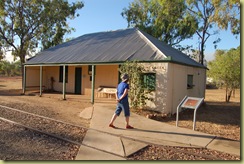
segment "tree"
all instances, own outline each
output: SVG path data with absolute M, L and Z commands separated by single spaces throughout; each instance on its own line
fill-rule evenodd
M 9 61 L 4 60 L 0 62 L 0 75 L 9 76 L 14 76 L 19 75 L 17 76 L 21 75 L 21 68 L 20 61 L 13 62 L 9 62 Z
M 218 33 L 218 31 L 213 31 L 213 28 L 216 27 L 221 30 L 226 30 L 230 28 L 234 35 L 240 34 L 240 0 L 175 0 L 171 1 L 167 0 L 136 0 L 129 5 L 128 9 L 125 8 L 122 13 L 122 16 L 127 19 L 128 27 L 137 27 L 142 30 L 163 41 L 172 46 L 177 47 L 181 50 L 188 50 L 191 46 L 186 47 L 184 48 L 178 45 L 182 41 L 186 39 L 191 38 L 195 33 L 199 39 L 199 62 L 204 65 L 204 52 L 206 43 L 209 37 Z M 220 37 L 213 42 L 216 48 L 218 42 L 221 41 Z
M 232 92 L 237 88 L 241 87 L 240 86 L 240 46 L 236 49 L 230 49 L 229 51 L 225 51 L 221 50 L 216 51 L 214 60 L 208 63 L 209 70 L 208 75 L 208 76 L 213 78 L 217 83 L 223 83 L 223 84 L 226 88 L 226 102 L 229 102 L 231 97 Z
M 206 42 L 211 35 L 214 35 L 218 33 L 218 31 L 213 31 L 212 33 L 211 29 L 216 26 L 220 29 L 222 29 L 226 30 L 230 27 L 233 34 L 239 34 L 240 32 L 240 1 L 236 0 L 186 0 L 189 14 L 190 14 L 196 18 L 199 24 L 199 27 L 196 33 L 200 41 L 199 40 L 199 45 L 200 59 L 199 61 L 202 65 L 204 62 L 204 53 Z M 215 44 L 215 48 L 217 43 L 222 39 L 218 38 L 217 40 L 212 43 Z
M 5 58 L 5 54 L 4 53 L 2 44 L 3 44 L 1 37 L 0 38 L 0 61 L 1 61 Z
M 128 9 L 124 8 L 122 14 L 122 16 L 126 19 L 128 23 L 128 27 L 136 27 L 142 30 L 164 42 L 168 44 L 173 46 L 177 46 L 183 40 L 192 37 L 197 29 L 197 24 L 196 19 L 192 16 L 186 13 L 187 6 L 185 5 L 184 0 L 136 0 L 130 4 Z
M 0 61 L 4 59 L 4 57 L 5 57 L 3 52 L 0 46 Z
M 71 30 L 67 23 L 67 18 L 73 19 L 77 16 L 76 13 L 77 10 L 83 7 L 83 2 L 78 2 L 70 4 L 65 0 L 0 0 L 0 38 L 3 42 L 2 46 L 6 47 L 10 51 L 12 51 L 12 55 L 20 58 L 21 65 L 25 62 L 26 56 L 36 51 L 40 44 L 45 48 L 58 44 L 62 41 L 64 34 Z
M 148 90 L 144 84 L 143 77 L 143 72 L 145 72 L 144 67 L 139 64 L 138 62 L 134 61 L 128 61 L 126 62 L 120 66 L 119 71 L 121 73 L 127 73 L 129 76 L 130 89 L 129 90 L 129 99 L 131 103 L 130 103 L 133 108 L 143 108 L 146 104 L 146 100 L 151 100 L 148 96 L 149 92 L 150 94 L 150 90 Z

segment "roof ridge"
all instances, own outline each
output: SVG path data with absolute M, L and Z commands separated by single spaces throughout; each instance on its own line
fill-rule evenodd
M 165 47 L 167 47 L 167 48 L 180 54 L 180 56 L 194 63 L 194 65 L 198 65 L 199 66 L 204 67 L 206 66 L 202 65 L 193 59 L 189 57 L 189 56 L 177 49 L 171 46 L 164 42 L 159 43 L 161 44 Z M 164 54 L 164 52 L 154 43 L 153 42 L 151 39 L 153 39 L 159 41 L 161 41 L 151 35 L 139 29 L 136 30 L 140 31 L 145 38 L 147 38 L 148 41 L 161 52 L 162 52 L 162 54 L 166 56 L 166 58 L 170 57 L 173 62 L 174 59 L 175 61 L 179 62 L 176 58 L 176 61 L 175 58 L 176 57 L 174 57 L 171 55 L 168 56 Z M 147 37 L 149 36 L 150 38 Z
M 153 44 L 147 36 L 145 36 L 141 30 L 137 28 L 135 28 L 137 33 L 139 33 L 139 34 L 143 40 L 147 42 L 151 48 L 157 51 L 165 58 L 167 58 L 167 57 L 158 47 Z

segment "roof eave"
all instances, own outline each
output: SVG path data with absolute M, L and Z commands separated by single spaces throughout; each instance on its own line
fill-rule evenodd
M 109 62 L 82 62 L 66 63 L 34 63 L 30 64 L 26 63 L 22 65 L 29 66 L 54 66 L 71 65 L 73 66 L 78 65 L 117 65 L 125 63 L 127 61 L 113 61 Z M 172 60 L 172 58 L 170 57 L 168 57 L 162 60 L 147 60 L 137 61 L 140 63 L 165 63 L 169 62 L 167 63 L 172 63 L 188 66 L 202 68 L 206 69 L 208 68 L 202 65 L 202 66 L 193 65 L 176 61 Z

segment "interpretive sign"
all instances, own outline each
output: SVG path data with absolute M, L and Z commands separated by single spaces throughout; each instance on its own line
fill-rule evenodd
M 178 106 L 177 109 L 176 124 L 177 127 L 178 125 L 179 113 L 179 109 L 182 108 L 194 109 L 193 127 L 193 130 L 195 130 L 196 113 L 197 110 L 201 104 L 203 102 L 204 98 L 190 97 L 185 96 L 184 98 Z
M 183 108 L 187 108 L 196 109 L 196 108 L 201 102 L 202 98 L 191 97 L 187 97 L 187 99 L 186 99 L 181 107 Z

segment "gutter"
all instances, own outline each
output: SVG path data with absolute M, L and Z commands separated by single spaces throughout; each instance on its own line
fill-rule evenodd
M 25 63 L 23 65 L 28 67 L 31 66 L 64 66 L 62 65 L 72 66 L 89 65 L 117 65 L 125 63 L 125 61 L 113 61 L 109 62 L 89 62 L 73 63 L 35 63 L 31 64 Z M 204 68 L 207 69 L 207 67 L 203 66 L 201 66 L 193 65 L 176 61 L 175 62 L 171 56 L 169 56 L 162 60 L 152 60 L 142 61 L 138 61 L 138 63 L 166 63 L 166 62 L 179 64 L 182 65 L 194 67 L 200 68 Z

